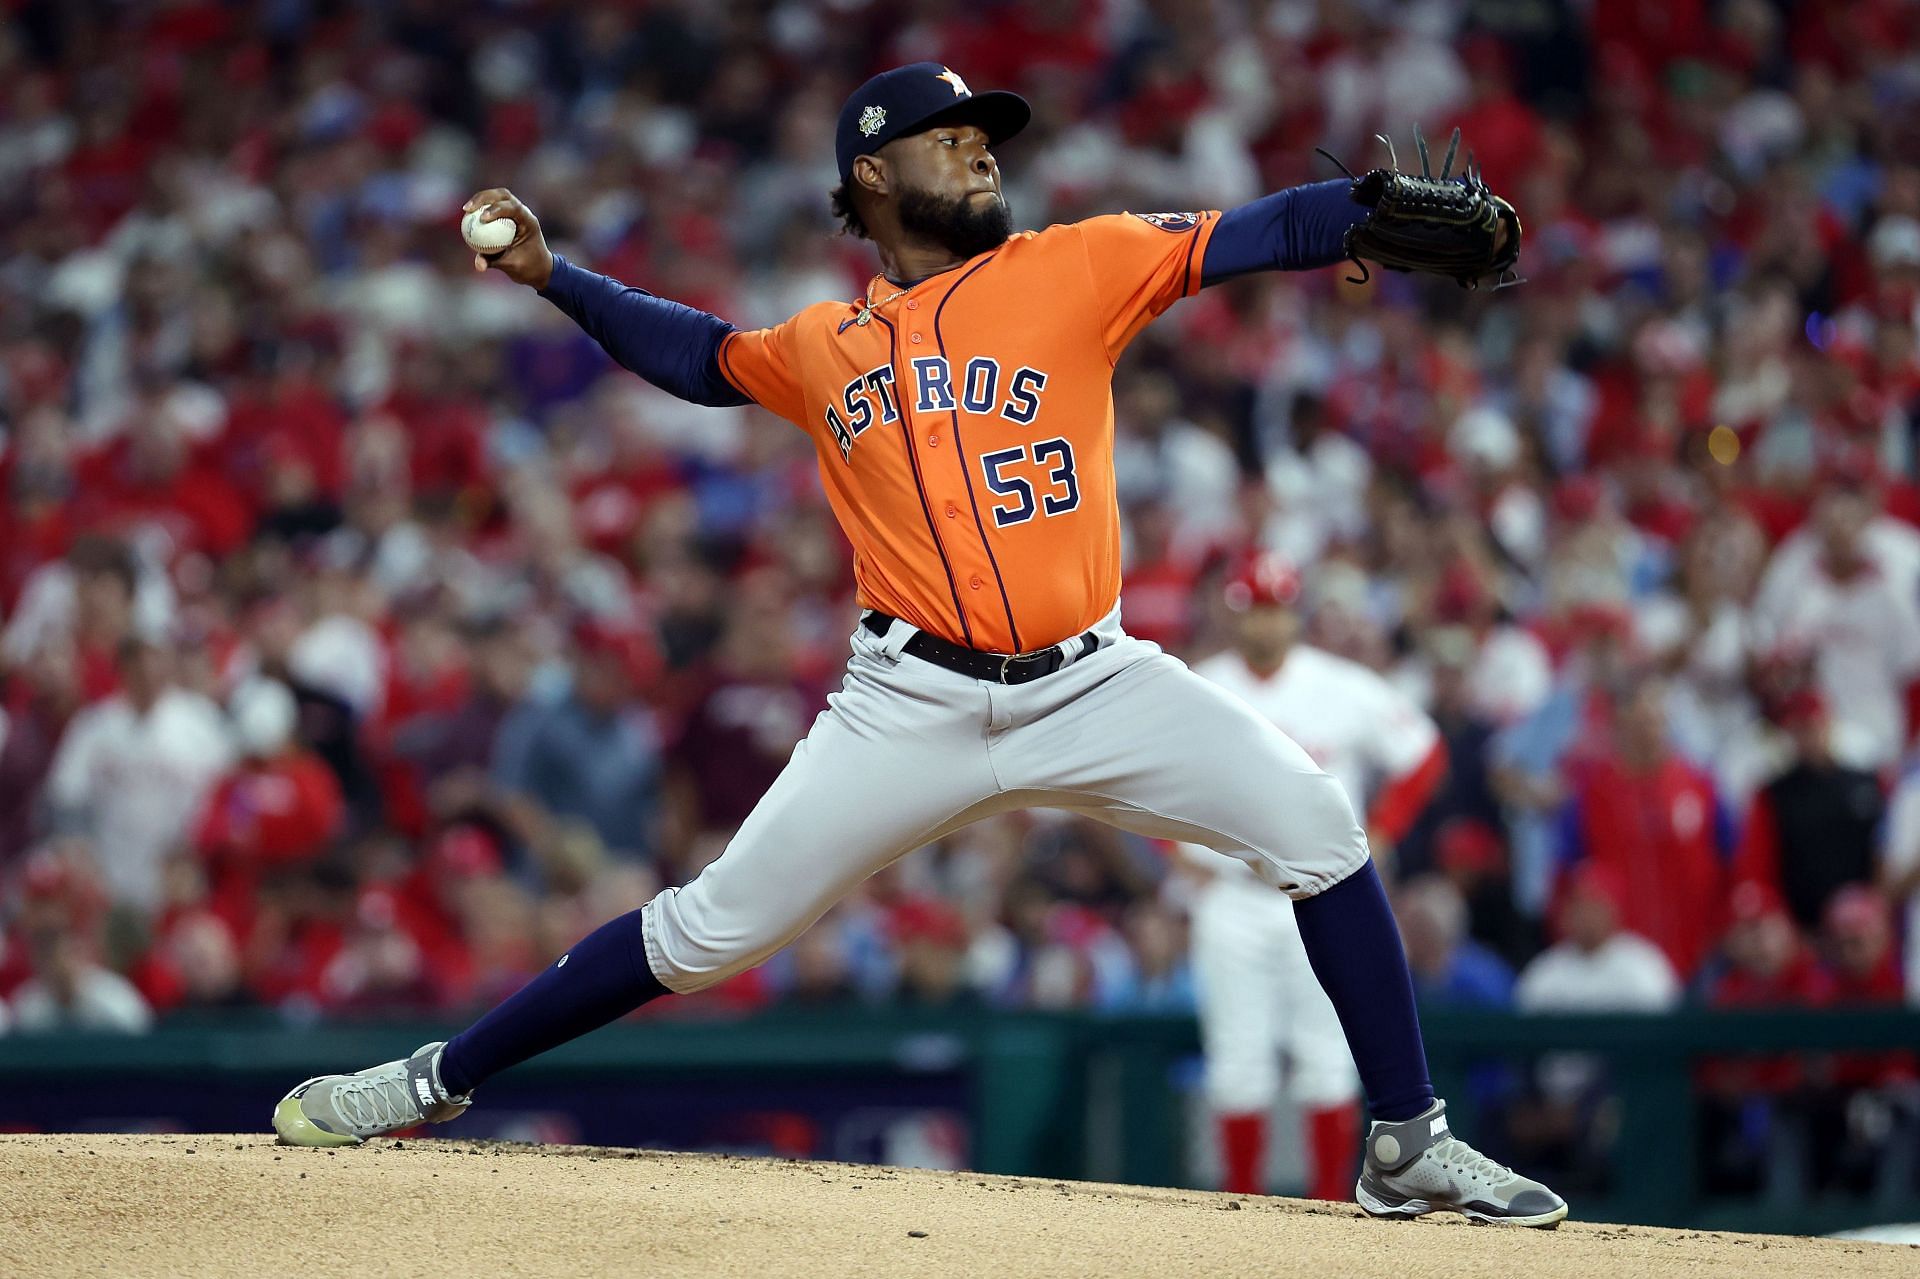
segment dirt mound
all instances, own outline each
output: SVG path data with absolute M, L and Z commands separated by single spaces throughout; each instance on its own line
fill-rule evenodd
M 0 1136 L 0 1270 L 10 1275 L 350 1275 L 731 1276 L 1153 1276 L 1195 1275 L 1378 1276 L 1394 1279 L 1648 1275 L 1914 1275 L 1920 1262 L 1912 1248 L 1873 1244 L 1568 1223 L 1555 1233 L 1472 1228 L 1449 1216 L 1415 1223 L 1372 1223 L 1350 1207 L 1192 1192 L 764 1159 L 449 1141 L 380 1142 L 340 1153 L 276 1147 L 263 1136 L 80 1136 Z

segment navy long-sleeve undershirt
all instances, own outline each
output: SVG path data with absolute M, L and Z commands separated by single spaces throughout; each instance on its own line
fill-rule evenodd
M 573 265 L 555 253 L 552 275 L 541 294 L 577 323 L 619 364 L 679 398 L 707 406 L 737 406 L 751 402 L 722 374 L 718 357 L 721 345 L 735 327 L 713 315 Z
M 1347 178 L 1284 189 L 1223 213 L 1207 245 L 1202 274 L 1203 287 L 1259 270 L 1304 270 L 1329 265 L 1345 257 L 1344 243 L 1347 230 L 1365 220 L 1372 210 L 1350 199 L 1351 182 Z
M 718 352 L 735 327 L 714 316 L 574 265 L 556 253 L 552 274 L 543 295 L 583 328 L 619 364 L 677 397 L 705 406 L 737 406 L 751 402 L 722 374 Z M 1364 220 L 1370 210 L 1350 200 L 1348 180 L 1336 180 L 1283 190 L 1223 213 L 1208 244 L 1201 274 L 1203 287 L 1259 270 L 1305 270 L 1341 260 L 1346 230 Z

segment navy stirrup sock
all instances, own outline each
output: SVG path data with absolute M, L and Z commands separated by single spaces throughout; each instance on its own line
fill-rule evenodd
M 447 1043 L 439 1064 L 440 1083 L 452 1095 L 463 1095 L 494 1074 L 613 1021 L 669 991 L 652 973 L 645 956 L 641 910 L 635 910 L 600 927 L 522 988 Z
M 1375 869 L 1370 862 L 1347 879 L 1295 906 L 1296 917 L 1313 971 L 1333 1003 L 1358 1066 L 1373 1118 L 1387 1121 L 1405 1120 L 1423 1112 L 1433 1101 L 1410 979 L 1396 925 Z M 492 1075 L 610 1022 L 669 991 L 652 973 L 645 958 L 640 910 L 606 924 L 571 949 L 567 955 L 447 1044 L 440 1061 L 440 1081 L 450 1094 L 463 1095 Z
M 1434 1102 L 1411 982 L 1402 942 L 1383 886 L 1370 859 L 1361 869 L 1320 894 L 1295 903 L 1295 915 L 1312 969 L 1334 1006 L 1359 1071 L 1371 1115 L 1376 1120 L 1395 1122 L 1416 1117 Z

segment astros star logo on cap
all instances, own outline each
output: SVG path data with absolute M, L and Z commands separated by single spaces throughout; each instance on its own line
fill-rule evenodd
M 850 179 L 855 159 L 874 152 L 899 138 L 940 126 L 973 126 L 986 133 L 989 145 L 997 145 L 1020 132 L 1031 119 L 1031 107 L 1019 95 L 1001 90 L 973 91 L 959 73 L 937 61 L 921 61 L 884 71 L 869 78 L 845 100 L 835 121 L 835 157 L 842 182 Z

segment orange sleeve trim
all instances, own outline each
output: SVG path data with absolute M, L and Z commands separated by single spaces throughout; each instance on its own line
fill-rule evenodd
M 731 347 L 741 334 L 736 330 L 725 335 L 719 351 L 719 361 L 722 374 L 736 390 L 750 399 L 758 402 L 749 388 L 745 386 L 734 372 L 731 365 Z
M 1204 249 L 1220 216 L 1219 211 L 1208 211 L 1200 215 L 1199 224 L 1194 228 L 1184 272 L 1182 297 L 1191 297 L 1199 291 L 1204 274 Z

